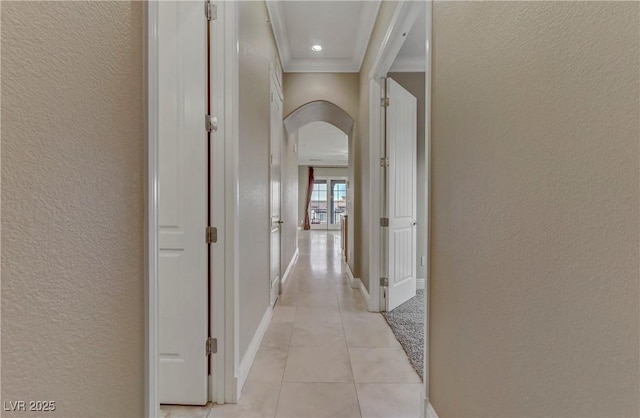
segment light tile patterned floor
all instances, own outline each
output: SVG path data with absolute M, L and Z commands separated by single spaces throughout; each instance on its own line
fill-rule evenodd
M 163 417 L 240 417 L 244 418 L 281 417 L 295 418 L 312 417 L 419 418 L 421 383 L 402 349 L 381 314 L 367 312 L 366 305 L 359 291 L 349 287 L 340 253 L 340 234 L 336 231 L 302 231 L 299 236 L 300 255 L 273 313 L 273 318 L 250 372 L 238 404 L 217 405 L 202 407 L 184 407 L 162 406 Z

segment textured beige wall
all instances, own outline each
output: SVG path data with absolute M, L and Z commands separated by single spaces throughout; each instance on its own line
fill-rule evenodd
M 281 226 L 281 271 L 283 275 L 291 260 L 298 245 L 297 235 L 298 213 L 298 192 L 299 188 L 298 179 L 298 155 L 294 148 L 294 146 L 297 151 L 298 133 L 297 131 L 287 136 L 286 132 L 283 136 L 282 169 L 282 192 L 281 219 L 284 223 Z
M 359 105 L 359 75 L 355 73 L 285 73 L 283 82 L 284 88 L 284 114 L 288 115 L 304 104 L 314 101 L 323 100 L 333 103 L 346 112 L 353 120 L 357 121 Z M 351 219 L 358 219 L 358 212 L 363 203 L 358 198 L 359 182 L 354 178 L 360 163 L 356 158 L 355 149 L 355 140 L 351 139 L 349 143 L 349 170 L 350 186 L 348 190 L 348 201 L 351 202 L 350 213 Z M 358 277 L 353 246 L 353 240 L 350 244 L 352 255 L 349 264 L 354 273 Z M 350 224 L 351 235 L 356 235 L 355 229 L 358 225 Z M 355 138 L 358 128 L 356 123 L 351 138 Z M 302 195 L 298 194 L 299 198 L 304 199 L 306 192 Z M 305 219 L 298 218 L 298 225 Z M 298 190 L 305 187 L 299 185 Z
M 421 265 L 421 257 L 425 257 L 425 263 L 426 265 L 425 236 L 427 231 L 426 212 L 426 189 L 425 152 L 425 72 L 416 72 L 412 73 L 404 72 L 402 73 L 389 73 L 388 76 L 392 78 L 413 95 L 417 100 L 417 166 L 417 214 L 416 218 L 417 222 L 416 253 L 416 277 L 422 279 L 426 279 L 426 266 Z
M 248 1 L 238 1 L 239 45 L 239 177 L 240 188 L 239 201 L 240 221 L 239 245 L 242 259 L 239 272 L 240 349 L 241 359 L 245 353 L 269 304 L 269 235 L 270 227 L 269 172 L 270 138 L 270 63 L 276 59 L 277 52 L 270 25 L 267 21 L 267 10 L 264 2 Z
M 284 115 L 285 117 L 301 106 L 307 103 L 318 100 L 326 100 L 340 107 L 346 112 L 356 121 L 358 113 L 358 73 L 286 73 L 283 80 L 284 88 Z
M 2 13 L 2 305 L 2 401 L 56 400 L 57 412 L 36 415 L 71 417 L 108 416 L 141 417 L 144 403 L 144 266 L 143 217 L 144 213 L 143 4 L 138 2 L 1 2 Z
M 358 130 L 355 136 L 354 151 L 356 161 L 354 177 L 355 184 L 364 186 L 356 188 L 355 200 L 357 204 L 355 213 L 356 217 L 355 233 L 354 237 L 356 266 L 356 277 L 360 278 L 365 288 L 370 289 L 369 280 L 374 278 L 369 278 L 369 224 L 370 220 L 369 201 L 370 192 L 369 175 L 369 99 L 369 75 L 383 40 L 387 32 L 398 2 L 387 0 L 383 0 L 381 4 L 365 57 L 362 64 L 359 76 L 359 115 L 357 121 Z
M 595 2 L 437 2 L 434 7 L 432 171 L 431 324 L 431 399 L 440 417 L 639 417 L 639 255 L 640 3 Z

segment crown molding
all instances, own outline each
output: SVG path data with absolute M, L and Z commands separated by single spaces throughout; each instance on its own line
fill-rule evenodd
M 426 57 L 397 57 L 390 69 L 390 72 L 426 72 Z
M 382 0 L 365 1 L 359 18 L 357 36 L 351 58 L 338 59 L 326 58 L 292 58 L 288 35 L 283 12 L 283 1 L 277 0 L 267 0 L 266 5 L 273 33 L 282 64 L 284 72 L 359 72 L 363 61 L 376 20 L 380 5 Z

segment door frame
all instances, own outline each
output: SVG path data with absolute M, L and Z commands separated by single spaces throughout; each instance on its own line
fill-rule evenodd
M 239 169 L 238 154 L 238 52 L 236 46 L 238 37 L 237 6 L 234 2 L 216 1 L 218 19 L 212 22 L 211 62 L 213 91 L 223 92 L 213 96 L 212 111 L 219 121 L 211 143 L 211 166 L 210 205 L 212 225 L 218 227 L 218 241 L 210 247 L 210 295 L 211 301 L 210 320 L 212 336 L 218 340 L 218 353 L 210 356 L 209 401 L 216 403 L 233 403 L 238 401 L 239 339 L 238 313 L 239 263 L 238 232 L 239 228 L 238 203 L 238 177 Z M 160 46 L 158 39 L 158 2 L 144 2 L 144 27 L 143 31 L 145 132 L 146 142 L 145 181 L 145 274 L 145 363 L 144 367 L 145 417 L 153 418 L 160 415 L 158 389 L 158 349 L 159 320 L 158 297 L 158 209 L 159 145 L 158 124 L 159 106 L 158 87 L 159 79 L 158 56 Z
M 327 187 L 327 210 L 329 210 L 330 202 L 330 182 L 334 180 L 338 180 L 348 182 L 349 179 L 348 176 L 340 176 L 323 175 L 319 176 L 314 176 L 314 180 L 322 180 L 326 181 Z M 339 231 L 340 227 L 331 228 L 329 213 L 327 211 L 327 223 L 323 227 L 311 225 L 311 230 L 326 231 Z
M 385 96 L 385 88 L 384 81 L 404 41 L 404 35 L 410 30 L 418 15 L 420 5 L 416 2 L 403 2 L 398 3 L 386 34 L 378 50 L 371 70 L 368 75 L 369 83 L 369 128 L 370 138 L 369 157 L 370 191 L 369 195 L 370 223 L 364 227 L 369 229 L 369 288 L 370 292 L 369 311 L 380 312 L 385 305 L 379 279 L 384 268 L 383 245 L 386 232 L 377 220 L 383 216 L 384 206 L 383 186 L 384 174 L 380 162 L 385 146 L 383 134 L 385 130 L 380 102 Z M 424 380 L 421 413 L 422 417 L 433 416 L 433 409 L 429 401 L 429 309 L 431 210 L 431 116 L 432 28 L 433 0 L 425 0 L 426 6 L 426 38 L 425 42 L 426 54 L 425 79 L 425 180 L 427 233 L 424 238 L 425 258 L 426 256 L 424 343 Z
M 280 183 L 279 196 L 279 221 L 282 222 L 282 202 L 283 190 L 282 191 L 283 151 L 282 146 L 285 133 L 283 118 L 283 112 L 284 96 L 282 82 L 282 76 L 280 66 L 277 61 L 277 54 L 274 61 L 270 62 L 269 71 L 270 95 L 278 95 L 281 100 L 281 137 L 279 141 L 280 145 L 278 158 L 280 163 L 279 172 Z M 272 256 L 272 230 L 273 215 L 271 212 L 273 207 L 272 176 L 272 162 L 271 157 L 268 164 L 269 170 L 268 180 L 269 182 L 269 216 L 267 225 L 269 246 L 268 255 L 269 263 L 271 268 Z M 271 270 L 269 274 L 269 296 L 270 294 L 269 306 L 273 309 L 282 290 L 282 264 L 281 260 L 282 252 L 282 223 L 279 223 L 279 236 L 278 245 L 279 249 L 278 262 L 277 296 L 275 301 L 271 304 L 272 291 Z M 273 144 L 272 130 L 270 125 L 269 148 L 269 155 L 274 156 Z M 272 123 L 271 114 L 271 102 L 270 105 L 270 124 Z M 275 91 L 271 91 L 275 87 Z

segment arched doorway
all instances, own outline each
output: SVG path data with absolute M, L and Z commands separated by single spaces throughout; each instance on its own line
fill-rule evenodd
M 328 101 L 323 100 L 313 101 L 301 106 L 284 118 L 285 135 L 290 136 L 297 135 L 299 130 L 303 127 L 314 122 L 325 122 L 334 126 L 344 133 L 347 137 L 348 145 L 347 181 L 346 183 L 347 219 L 345 232 L 347 237 L 354 237 L 354 191 L 356 186 L 353 181 L 354 173 L 353 142 L 353 138 L 355 127 L 355 123 L 352 117 L 340 107 Z M 344 251 L 345 259 L 352 270 L 354 263 L 353 256 L 354 252 L 353 239 L 347 239 Z

